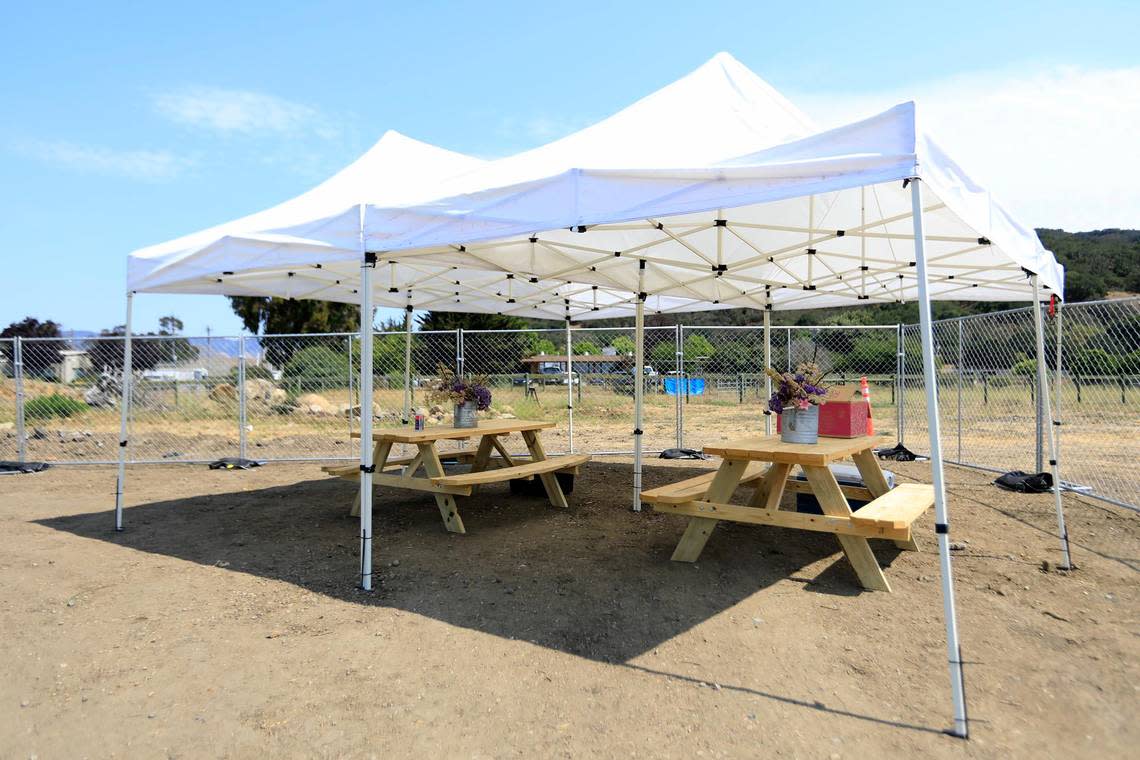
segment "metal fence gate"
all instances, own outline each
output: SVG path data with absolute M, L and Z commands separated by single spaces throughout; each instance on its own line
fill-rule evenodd
M 225 455 L 275 461 L 349 459 L 358 456 L 360 343 L 355 334 L 242 337 L 138 336 L 134 338 L 131 463 L 210 461 Z M 531 330 L 413 331 L 408 389 L 413 407 L 442 416 L 425 401 L 425 387 L 442 366 L 488 379 L 494 393 L 494 414 L 545 418 L 557 423 L 549 435 L 551 452 L 631 453 L 633 421 L 633 328 L 566 327 Z M 1140 298 L 1073 304 L 1044 317 L 1050 383 L 1056 382 L 1063 479 L 1070 487 L 1120 505 L 1140 507 Z M 945 456 L 949 462 L 996 471 L 1044 469 L 1043 424 L 1035 369 L 1033 308 L 1021 308 L 934 323 Z M 116 461 L 123 337 L 0 339 L 0 458 L 71 464 L 110 463 Z M 764 428 L 763 329 L 758 326 L 674 326 L 645 328 L 645 448 L 698 447 Z M 925 453 L 929 445 L 917 325 L 772 327 L 772 366 L 786 371 L 807 360 L 820 364 L 832 382 L 869 382 L 877 431 Z M 404 420 L 406 332 L 375 334 L 372 412 L 379 425 L 398 425 Z M 1055 374 L 1057 327 L 1063 333 L 1060 377 Z

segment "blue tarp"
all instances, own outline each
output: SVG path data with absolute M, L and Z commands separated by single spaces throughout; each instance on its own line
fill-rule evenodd
M 687 378 L 687 395 L 703 395 L 706 382 L 704 378 Z M 675 377 L 667 377 L 663 380 L 666 395 L 678 395 L 679 389 L 683 393 L 686 391 L 685 386 L 679 383 L 679 378 Z

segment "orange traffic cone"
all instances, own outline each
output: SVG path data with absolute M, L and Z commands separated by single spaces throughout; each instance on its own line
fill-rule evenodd
M 870 436 L 874 435 L 873 423 L 871 409 L 869 387 L 867 377 L 863 376 L 860 382 L 860 386 L 862 395 L 867 404 L 867 408 L 868 412 L 867 417 L 867 425 L 866 434 Z

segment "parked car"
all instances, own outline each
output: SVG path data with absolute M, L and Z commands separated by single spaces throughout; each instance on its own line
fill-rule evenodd
M 532 381 L 542 385 L 567 385 L 566 372 L 557 366 L 551 365 L 541 366 L 537 373 L 519 375 L 512 379 L 513 385 L 522 386 L 527 384 Z M 579 375 L 575 371 L 573 379 L 573 384 L 578 385 L 580 381 Z

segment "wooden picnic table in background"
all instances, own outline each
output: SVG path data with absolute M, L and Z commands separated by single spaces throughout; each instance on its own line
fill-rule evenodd
M 576 473 L 581 465 L 589 460 L 589 455 L 579 454 L 548 458 L 541 443 L 540 431 L 555 426 L 553 422 L 514 419 L 480 420 L 476 428 L 458 428 L 447 426 L 434 426 L 418 431 L 406 426 L 373 430 L 375 475 L 373 485 L 433 493 L 446 529 L 451 532 L 464 533 L 465 529 L 454 497 L 473 495 L 481 485 L 539 477 L 552 505 L 565 508 L 568 504 L 555 473 Z M 521 434 L 530 456 L 521 457 L 510 454 L 500 439 L 515 433 Z M 478 437 L 477 448 L 455 452 L 439 452 L 437 443 L 448 440 L 467 440 Z M 359 464 L 323 467 L 331 475 L 354 480 L 359 478 Z M 398 444 L 414 445 L 419 453 L 407 458 L 391 459 L 392 447 Z M 447 475 L 442 464 L 446 460 L 472 464 L 469 472 Z M 359 493 L 352 509 L 353 516 L 359 514 Z M 415 474 L 422 468 L 424 476 Z
M 716 523 L 721 520 L 834 533 L 864 588 L 890 591 L 890 586 L 870 548 L 868 538 L 890 539 L 905 550 L 918 550 L 909 526 L 933 504 L 933 486 L 907 483 L 890 490 L 872 448 L 881 440 L 867 436 L 847 439 L 821 437 L 816 444 L 785 444 L 778 435 L 743 438 L 703 449 L 706 454 L 723 457 L 718 471 L 641 493 L 643 500 L 659 511 L 690 516 L 689 523 L 672 557 L 674 561 L 696 562 Z M 780 501 L 787 490 L 815 494 L 823 514 L 819 515 L 780 509 Z M 840 486 L 828 465 L 848 457 L 852 458 L 862 477 L 864 487 Z M 736 490 L 742 484 L 756 489 L 746 506 L 728 503 Z M 793 466 L 801 467 L 807 482 L 791 478 Z M 853 512 L 847 498 L 870 502 Z

